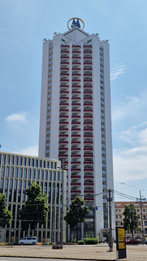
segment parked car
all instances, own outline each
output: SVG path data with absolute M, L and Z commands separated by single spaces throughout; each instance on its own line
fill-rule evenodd
M 37 237 L 26 237 L 24 238 L 19 240 L 19 245 L 28 245 L 26 244 L 31 245 L 35 245 L 38 241 L 37 242 Z
M 126 244 L 139 244 L 140 243 L 139 240 L 138 240 L 134 238 L 129 238 L 131 239 L 126 239 Z

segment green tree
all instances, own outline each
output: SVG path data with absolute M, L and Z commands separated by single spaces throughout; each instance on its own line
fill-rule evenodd
M 64 218 L 65 220 L 69 225 L 72 232 L 76 226 L 78 230 L 78 223 L 84 222 L 86 216 L 89 212 L 89 211 L 88 207 L 84 205 L 84 200 L 82 199 L 78 196 L 77 195 L 75 199 L 71 201 L 71 205 L 70 203 L 69 210 L 66 212 L 66 216 Z M 78 232 L 77 235 L 78 237 Z
M 132 233 L 132 237 L 134 237 L 134 232 L 137 230 L 138 226 L 138 216 L 136 215 L 136 211 L 133 204 L 129 204 L 131 205 L 126 205 L 123 213 L 124 217 L 123 222 L 125 230 L 127 230 L 127 231 Z
M 26 189 L 25 193 L 28 197 L 28 199 L 25 203 L 25 204 L 19 212 L 20 219 L 23 221 L 21 223 L 22 229 L 27 231 L 30 227 L 31 230 L 35 230 L 38 223 L 40 224 L 44 224 L 47 220 L 48 212 L 49 210 L 47 204 L 47 195 L 42 195 L 41 189 L 40 185 L 39 185 L 34 182 L 31 185 L 30 189 Z
M 6 198 L 4 194 L 0 193 L 0 227 L 4 228 L 6 224 L 7 225 L 10 224 L 10 223 L 12 219 L 12 215 L 11 211 L 8 210 L 6 206 Z

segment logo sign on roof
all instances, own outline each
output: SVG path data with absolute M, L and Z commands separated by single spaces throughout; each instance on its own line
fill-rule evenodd
M 77 17 L 72 17 L 74 18 L 69 19 L 67 23 L 67 27 L 69 31 L 70 30 L 77 27 L 78 28 L 79 28 L 83 30 L 84 30 L 85 25 L 82 19 Z

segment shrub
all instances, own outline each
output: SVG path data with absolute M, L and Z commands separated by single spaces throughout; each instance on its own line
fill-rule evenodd
M 77 240 L 76 239 L 72 239 L 71 242 L 73 243 L 77 243 Z
M 4 246 L 9 244 L 5 242 L 0 242 L 0 246 Z
M 81 245 L 85 244 L 84 240 L 79 240 L 78 243 L 78 245 Z
M 98 239 L 96 238 L 84 238 L 85 245 L 86 244 L 97 244 L 98 243 Z

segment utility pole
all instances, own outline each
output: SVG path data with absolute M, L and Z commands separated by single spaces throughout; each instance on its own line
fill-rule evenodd
M 112 252 L 113 250 L 113 245 L 112 230 L 112 208 L 111 201 L 112 203 L 111 191 L 112 193 L 111 189 L 108 189 L 108 199 L 107 199 L 109 203 L 109 251 Z
M 62 185 L 62 201 L 61 205 L 62 203 L 61 212 L 61 226 L 60 241 L 60 246 L 62 250 L 63 248 L 63 213 L 64 209 L 63 211 L 64 201 L 64 190 L 63 192 L 64 188 L 63 185 L 64 181 L 63 183 L 64 178 L 63 176 Z M 62 175 L 64 175 L 64 160 L 63 158 L 61 165 L 62 163 L 61 168 L 63 172 Z
M 145 200 L 142 198 L 141 191 L 140 189 L 139 194 L 140 198 L 139 196 L 140 204 L 140 212 L 141 222 L 141 226 L 142 240 L 142 244 L 144 244 L 144 232 L 143 219 L 142 206 L 142 200 Z

